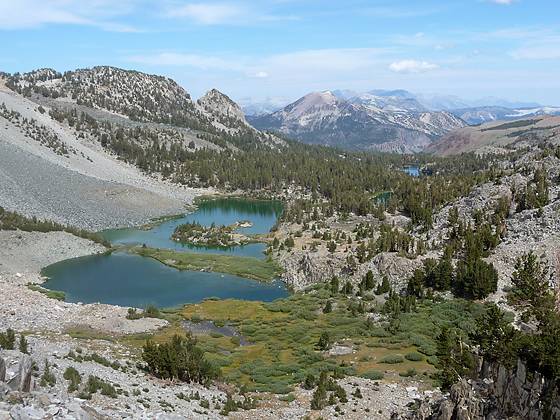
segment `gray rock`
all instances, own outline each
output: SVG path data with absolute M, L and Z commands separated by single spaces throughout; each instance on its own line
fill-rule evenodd
M 32 359 L 27 355 L 23 355 L 20 361 L 19 370 L 19 383 L 18 390 L 21 392 L 30 392 L 32 384 Z
M 5 382 L 6 374 L 6 365 L 5 361 L 1 356 L 0 359 L 0 382 Z

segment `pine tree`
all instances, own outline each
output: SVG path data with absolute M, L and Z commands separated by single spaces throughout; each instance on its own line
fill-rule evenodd
M 372 290 L 375 286 L 375 282 L 373 272 L 370 270 L 368 270 L 365 276 L 365 283 L 364 285 L 366 290 Z
M 339 293 L 339 280 L 337 276 L 333 276 L 330 282 L 330 290 L 332 295 L 335 295 Z
M 317 349 L 323 351 L 324 351 L 328 350 L 331 346 L 331 340 L 330 336 L 328 332 L 324 331 L 325 332 L 322 332 L 318 342 L 317 345 Z
M 387 293 L 391 291 L 391 286 L 387 277 L 388 276 L 383 276 L 383 278 L 382 283 L 378 285 L 375 291 L 376 296 L 377 295 L 381 295 Z
M 19 346 L 19 351 L 26 354 L 29 354 L 28 345 L 28 343 L 24 335 L 22 334 L 20 335 Z

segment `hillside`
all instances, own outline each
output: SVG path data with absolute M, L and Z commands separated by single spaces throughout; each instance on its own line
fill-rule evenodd
M 277 144 L 279 140 L 259 132 L 249 125 L 235 103 L 215 89 L 195 103 L 185 90 L 170 79 L 109 67 L 95 67 L 62 74 L 50 69 L 43 69 L 23 74 L 3 75 L 0 79 L 0 201 L 4 207 L 29 215 L 95 229 L 140 223 L 163 213 L 180 213 L 197 193 L 195 189 L 169 182 L 170 166 L 151 167 L 148 161 L 157 148 L 158 154 L 164 149 L 178 158 L 204 151 L 237 150 L 241 148 Z
M 548 117 L 536 117 L 511 121 L 499 121 L 488 123 L 478 126 L 471 126 L 462 128 L 449 133 L 429 146 L 425 151 L 443 155 L 448 155 L 472 152 L 481 153 L 504 152 L 513 147 L 522 147 L 526 145 L 533 145 L 546 140 L 554 144 L 560 142 L 560 117 Z
M 403 95 L 400 91 L 378 95 L 370 93 L 346 99 L 329 91 L 311 93 L 280 110 L 267 115 L 249 117 L 249 122 L 259 129 L 275 131 L 311 144 L 319 144 L 353 150 L 375 150 L 387 152 L 409 153 L 418 152 L 428 145 L 436 138 L 454 129 L 466 125 L 463 121 L 448 112 L 432 112 L 427 110 L 414 99 Z

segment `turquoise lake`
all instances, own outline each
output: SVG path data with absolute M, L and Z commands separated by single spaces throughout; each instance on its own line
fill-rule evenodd
M 179 218 L 166 221 L 149 230 L 144 230 L 136 228 L 108 230 L 100 233 L 113 244 L 145 244 L 149 247 L 171 249 L 191 252 L 214 253 L 263 258 L 266 247 L 264 243 L 253 243 L 242 246 L 226 248 L 207 247 L 184 244 L 171 240 L 171 235 L 177 226 L 189 222 L 197 222 L 204 226 L 210 226 L 213 222 L 217 225 L 230 225 L 236 222 L 247 220 L 253 223 L 251 227 L 237 229 L 239 232 L 247 234 L 259 234 L 268 233 L 275 224 L 282 211 L 282 204 L 277 201 L 251 200 L 236 198 L 227 198 L 205 201 L 201 203 L 196 211 Z
M 121 252 L 115 252 L 109 255 L 93 255 L 62 261 L 47 267 L 42 272 L 48 279 L 43 287 L 66 292 L 66 301 L 89 303 L 98 302 L 129 307 L 144 307 L 151 304 L 161 307 L 172 307 L 187 303 L 194 303 L 213 297 L 224 299 L 230 298 L 247 300 L 270 301 L 289 295 L 285 285 L 279 280 L 266 283 L 227 274 L 197 271 L 181 271 L 162 264 L 155 260 Z M 218 224 L 230 225 L 238 221 L 249 220 L 253 226 L 238 230 L 250 234 L 267 233 L 275 224 L 282 211 L 282 203 L 271 201 L 258 201 L 229 198 L 203 202 L 195 212 L 176 219 L 165 221 L 149 230 L 135 229 L 122 229 L 102 232 L 103 236 L 115 244 L 145 244 L 150 247 L 174 249 L 178 251 L 216 253 L 264 258 L 265 244 L 257 243 L 239 247 L 225 248 L 194 247 L 180 244 L 169 238 L 177 225 L 190 221 L 196 221 L 203 225 Z

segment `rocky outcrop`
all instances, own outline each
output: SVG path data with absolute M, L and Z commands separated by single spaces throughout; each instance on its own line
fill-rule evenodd
M 415 270 L 422 266 L 422 260 L 418 258 L 414 259 L 410 259 L 399 255 L 396 253 L 385 252 L 377 255 L 370 261 L 368 268 L 372 270 L 374 277 L 380 279 L 386 276 L 394 290 L 401 290 L 406 287 L 408 279 L 411 277 Z
M 205 109 L 208 112 L 214 115 L 222 118 L 231 119 L 240 123 L 247 125 L 243 111 L 239 106 L 226 95 L 216 89 L 212 89 L 197 101 L 198 105 Z
M 543 377 L 539 372 L 530 372 L 522 361 L 518 360 L 516 368 L 510 369 L 496 363 L 481 363 L 477 380 L 469 380 L 463 379 L 452 387 L 449 394 L 446 398 L 435 401 L 425 400 L 420 403 L 416 410 L 403 415 L 395 414 L 393 419 L 428 420 L 472 420 L 523 419 L 527 420 L 556 419 L 560 418 L 560 389 L 556 381 Z
M 32 388 L 32 367 L 33 363 L 31 358 L 26 355 L 22 355 L 19 365 L 19 374 L 18 372 L 19 381 L 18 390 L 21 392 L 30 392 Z
M 6 364 L 5 360 L 1 357 L 0 358 L 0 382 L 4 382 L 6 377 Z
M 341 266 L 341 262 L 336 259 L 329 256 L 325 256 L 301 252 L 294 252 L 281 257 L 281 264 L 285 270 L 282 275 L 282 279 L 288 286 L 294 290 L 301 290 L 313 284 L 330 280 L 335 274 L 340 272 Z

